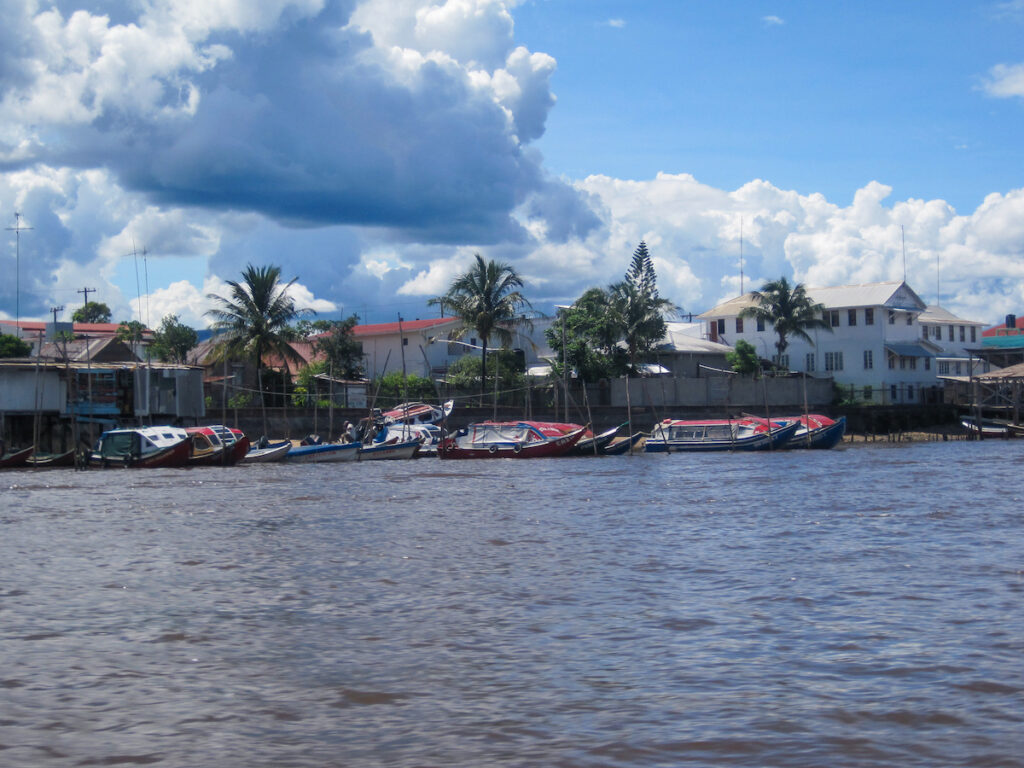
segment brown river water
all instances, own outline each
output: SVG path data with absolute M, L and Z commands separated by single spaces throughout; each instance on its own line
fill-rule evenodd
M 433 460 L 304 466 L 272 465 L 184 470 L 10 471 L 0 474 L 0 766 L 587 766 L 1024 766 L 1024 441 L 1010 442 L 849 445 L 827 452 L 451 462 Z

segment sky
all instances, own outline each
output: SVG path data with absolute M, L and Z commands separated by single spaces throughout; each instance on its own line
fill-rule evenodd
M 1024 305 L 1024 0 L 905 2 L 507 0 L 0 0 L 0 270 L 0 317 L 67 318 L 85 297 L 110 305 L 115 321 L 137 319 L 154 328 L 170 313 L 196 328 L 206 327 L 210 293 L 222 294 L 248 264 L 280 266 L 298 305 L 331 319 L 356 314 L 369 323 L 437 316 L 427 299 L 441 294 L 477 253 L 514 266 L 536 311 L 544 312 L 622 277 L 640 240 L 648 243 L 661 293 L 687 313 L 698 313 L 780 275 L 812 287 L 906 279 L 922 298 L 968 319 L 995 324 Z

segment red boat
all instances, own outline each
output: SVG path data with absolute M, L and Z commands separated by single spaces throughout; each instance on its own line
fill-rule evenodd
M 12 468 L 25 466 L 32 455 L 34 451 L 34 447 L 27 448 L 0 456 L 0 468 Z
M 444 459 L 491 458 L 538 458 L 564 455 L 583 437 L 587 430 L 584 426 L 574 425 L 574 430 L 566 431 L 565 427 L 569 425 L 540 422 L 489 422 L 475 423 L 446 438 L 439 448 L 439 456 Z
M 196 466 L 226 466 L 235 464 L 249 452 L 249 441 L 242 432 L 220 425 L 186 427 L 192 443 L 189 465 Z
M 103 468 L 116 467 L 150 468 L 187 466 L 190 454 L 191 440 L 184 429 L 169 426 L 112 429 L 103 433 L 89 456 L 88 462 L 90 466 Z

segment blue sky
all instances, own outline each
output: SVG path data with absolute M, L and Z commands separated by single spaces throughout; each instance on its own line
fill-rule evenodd
M 433 314 L 426 306 L 477 253 L 514 264 L 541 312 L 621 276 L 641 238 L 651 247 L 662 294 L 695 313 L 740 292 L 740 230 L 744 241 L 744 290 L 781 275 L 815 286 L 901 279 L 905 239 L 907 278 L 922 296 L 968 318 L 997 323 L 1006 312 L 1024 312 L 1024 1 L 966 3 L 674 2 L 579 0 L 182 0 L 0 1 L 0 222 L 12 227 L 16 210 L 33 229 L 22 236 L 20 280 L 0 282 L 0 316 L 13 316 L 17 293 L 23 317 L 44 317 L 53 305 L 74 306 L 86 285 L 121 318 L 140 316 L 152 326 L 168 313 L 201 327 L 208 298 L 250 262 L 280 264 L 300 303 L 331 317 L 357 312 L 368 323 Z M 0 242 L 5 272 L 14 273 L 14 238 Z M 147 251 L 137 284 L 133 249 Z

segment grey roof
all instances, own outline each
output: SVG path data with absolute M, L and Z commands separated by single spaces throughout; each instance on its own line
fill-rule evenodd
M 921 343 L 916 344 L 910 343 L 901 344 L 899 343 L 885 343 L 885 348 L 890 351 L 900 356 L 907 357 L 935 357 L 935 349 L 929 349 Z
M 668 322 L 665 336 L 657 347 L 661 351 L 669 351 L 689 353 L 699 353 L 722 354 L 732 351 L 732 347 L 703 338 L 703 325 L 699 323 Z
M 925 324 L 947 324 L 972 325 L 982 327 L 987 327 L 986 323 L 978 321 L 966 320 L 955 315 L 940 306 L 934 305 L 929 305 L 918 317 L 919 322 Z
M 901 281 L 884 282 L 830 287 L 810 287 L 806 289 L 807 295 L 813 302 L 822 304 L 829 309 L 872 307 L 880 306 L 914 312 L 923 311 L 927 306 L 910 287 Z M 744 307 L 757 305 L 752 294 L 748 293 L 722 303 L 698 316 L 701 320 L 737 316 Z

